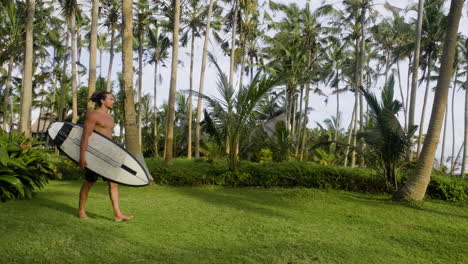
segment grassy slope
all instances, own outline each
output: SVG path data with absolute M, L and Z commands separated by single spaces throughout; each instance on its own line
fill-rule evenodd
M 122 187 L 121 192 L 121 202 L 124 213 L 135 215 L 135 220 L 127 223 L 118 223 L 111 221 L 112 213 L 105 183 L 99 182 L 91 191 L 88 207 L 90 219 L 85 221 L 75 218 L 79 182 L 52 182 L 32 200 L 7 202 L 0 205 L 0 263 L 312 263 L 468 263 L 468 207 L 432 201 L 419 205 L 401 204 L 388 201 L 386 197 L 337 191 L 323 191 L 311 189 L 260 189 L 250 188 L 240 189 L 213 187 L 166 187 L 154 186 L 142 188 Z

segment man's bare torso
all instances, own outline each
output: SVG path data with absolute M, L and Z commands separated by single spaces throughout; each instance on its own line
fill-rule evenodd
M 113 130 L 115 124 L 114 121 L 113 117 L 107 113 L 103 113 L 102 111 L 96 110 L 91 114 L 96 115 L 96 121 L 95 125 L 94 130 L 110 138 L 112 138 Z

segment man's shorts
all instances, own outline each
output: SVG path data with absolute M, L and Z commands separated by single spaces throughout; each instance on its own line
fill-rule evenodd
M 93 183 L 97 181 L 100 176 L 105 182 L 107 180 L 100 175 L 88 169 L 85 169 L 85 177 L 86 181 L 90 182 L 94 182 Z

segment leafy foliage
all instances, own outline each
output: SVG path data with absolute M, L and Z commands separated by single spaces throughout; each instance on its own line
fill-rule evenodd
M 43 142 L 39 142 L 34 138 L 28 137 L 15 133 L 8 134 L 0 130 L 0 200 L 4 202 L 9 200 L 16 199 L 31 198 L 33 192 L 45 186 L 49 179 L 58 178 L 57 170 L 55 165 L 55 161 L 49 150 L 43 149 Z
M 365 153 L 366 159 L 370 165 L 374 168 L 379 175 L 385 178 L 388 184 L 393 183 L 396 189 L 398 185 L 397 177 L 398 170 L 406 164 L 406 158 L 411 146 L 410 139 L 416 130 L 416 127 L 412 127 L 407 133 L 403 130 L 396 116 L 402 108 L 402 104 L 397 100 L 393 100 L 394 96 L 394 78 L 392 75 L 381 93 L 381 103 L 379 103 L 375 95 L 365 89 L 361 89 L 371 110 L 370 115 L 370 121 L 365 131 L 359 133 L 358 137 L 363 138 L 370 149 Z

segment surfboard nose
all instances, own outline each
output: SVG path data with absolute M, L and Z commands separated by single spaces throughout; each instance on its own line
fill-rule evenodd
M 64 124 L 63 122 L 55 122 L 51 124 L 48 130 L 49 137 L 53 140 L 57 137 L 57 135 Z

